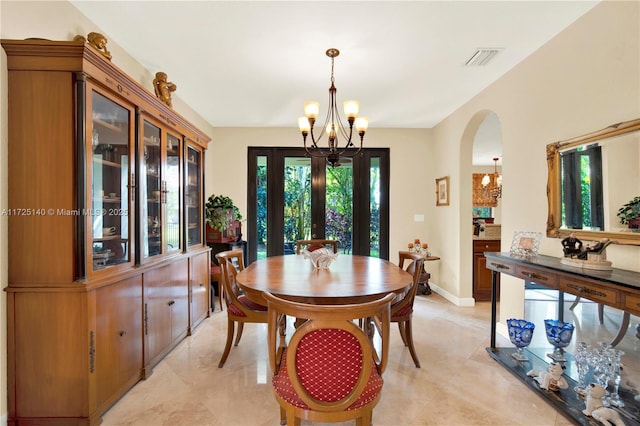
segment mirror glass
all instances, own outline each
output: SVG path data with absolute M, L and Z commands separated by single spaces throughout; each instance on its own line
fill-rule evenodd
M 609 238 L 621 244 L 629 244 L 640 245 L 640 229 L 622 223 L 617 215 L 619 209 L 640 194 L 640 119 L 613 125 L 599 131 L 572 139 L 547 145 L 549 214 L 547 224 L 547 236 L 552 237 L 563 238 L 572 233 L 579 238 L 590 240 Z

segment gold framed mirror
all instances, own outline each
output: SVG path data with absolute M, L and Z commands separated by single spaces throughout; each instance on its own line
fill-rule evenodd
M 550 144 L 546 147 L 548 170 L 547 194 L 548 202 L 547 236 L 554 238 L 564 238 L 573 233 L 577 238 L 594 241 L 607 237 L 619 244 L 640 245 L 640 228 L 633 229 L 621 223 L 617 213 L 622 206 L 640 194 L 640 119 L 618 123 L 601 130 L 571 139 Z

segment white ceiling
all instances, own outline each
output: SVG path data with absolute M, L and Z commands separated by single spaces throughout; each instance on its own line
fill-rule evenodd
M 108 38 L 122 47 L 152 72 L 164 71 L 177 87 L 175 94 L 216 127 L 297 127 L 297 117 L 302 115 L 302 103 L 311 99 L 321 102 L 321 117 L 327 106 L 331 62 L 324 52 L 332 46 L 342 52 L 335 60 L 335 82 L 338 100 L 357 99 L 361 104 L 360 114 L 370 118 L 370 128 L 429 128 L 434 126 L 594 6 L 597 1 L 258 1 L 90 1 L 71 0 L 73 4 L 102 30 Z M 477 48 L 503 48 L 488 65 L 481 67 L 464 67 Z M 490 152 L 476 164 L 493 164 Z

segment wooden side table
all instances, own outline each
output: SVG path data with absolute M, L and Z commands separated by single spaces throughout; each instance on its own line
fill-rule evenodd
M 429 284 L 430 273 L 426 271 L 423 264 L 421 273 L 419 279 L 417 293 L 423 295 L 431 295 L 432 291 Z M 441 257 L 433 256 L 425 256 L 425 261 L 432 261 L 439 260 Z

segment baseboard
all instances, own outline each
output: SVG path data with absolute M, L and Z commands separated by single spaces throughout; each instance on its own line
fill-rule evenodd
M 471 307 L 475 306 L 475 299 L 471 298 L 460 298 L 439 287 L 439 286 L 431 281 L 430 280 L 429 285 L 432 291 L 437 293 L 455 305 L 461 307 Z

